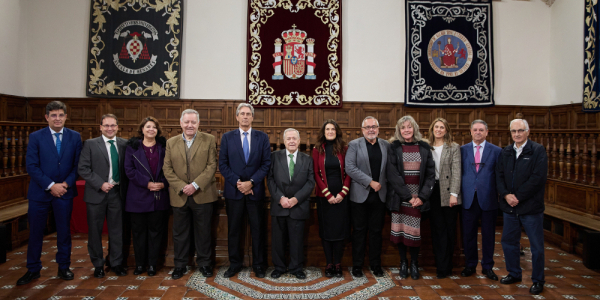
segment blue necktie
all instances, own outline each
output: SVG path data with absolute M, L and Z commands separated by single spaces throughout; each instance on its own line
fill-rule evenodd
M 60 154 L 61 146 L 61 142 L 62 144 L 60 137 L 60 133 L 54 133 L 54 134 L 56 137 L 56 146 L 58 154 Z
M 249 143 L 247 138 L 248 132 L 244 132 L 243 146 L 243 150 L 245 159 L 246 164 L 247 163 L 249 158 Z

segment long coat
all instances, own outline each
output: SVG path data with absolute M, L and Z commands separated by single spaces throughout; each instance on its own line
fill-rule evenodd
M 439 179 L 441 203 L 442 207 L 449 207 L 450 194 L 453 193 L 458 195 L 458 205 L 462 204 L 461 193 L 460 194 L 461 186 L 461 161 L 460 146 L 454 142 L 449 146 L 444 142 L 440 160 L 440 175 Z

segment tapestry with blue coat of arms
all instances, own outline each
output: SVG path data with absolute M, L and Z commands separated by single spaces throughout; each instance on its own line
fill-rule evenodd
M 494 76 L 492 22 L 492 0 L 465 1 L 406 0 L 406 40 L 405 95 L 405 105 L 417 107 L 482 107 L 494 105 Z

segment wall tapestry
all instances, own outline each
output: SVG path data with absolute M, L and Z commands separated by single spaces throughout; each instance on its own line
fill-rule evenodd
M 342 107 L 342 10 L 341 0 L 249 0 L 248 10 L 247 83 L 247 102 L 255 106 L 275 106 L 286 107 L 313 106 Z
M 599 28 L 598 15 L 600 5 L 594 0 L 585 0 L 585 17 L 584 32 L 585 36 L 584 43 L 584 47 L 585 51 L 584 56 L 584 85 L 582 107 L 583 112 L 600 112 L 600 81 L 599 83 L 600 61 L 597 54 L 600 47 L 600 40 L 598 37 Z
M 180 97 L 179 79 L 181 60 L 183 1 L 179 0 L 111 0 L 91 0 L 91 6 L 89 50 L 88 55 L 88 75 L 87 96 L 113 98 L 176 99 Z
M 405 106 L 438 107 L 475 107 L 494 106 L 494 78 L 492 21 L 492 0 L 470 1 L 446 1 L 406 0 L 406 45 Z

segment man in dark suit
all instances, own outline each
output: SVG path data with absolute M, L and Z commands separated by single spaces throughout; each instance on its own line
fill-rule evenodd
M 302 269 L 304 257 L 303 253 L 304 229 L 305 220 L 309 218 L 309 205 L 310 195 L 315 185 L 312 157 L 299 151 L 300 135 L 297 130 L 290 128 L 284 131 L 283 138 L 286 149 L 273 152 L 271 158 L 271 167 L 266 181 L 271 195 L 272 237 L 272 258 L 275 269 L 271 274 L 271 278 L 278 278 L 286 272 L 285 259 L 285 246 L 289 237 L 290 251 L 290 263 L 287 269 L 299 279 L 305 279 L 306 275 Z
M 224 196 L 226 200 L 226 210 L 228 217 L 228 247 L 230 267 L 223 275 L 227 278 L 232 277 L 241 270 L 243 259 L 241 251 L 240 234 L 246 230 L 242 222 L 244 213 L 248 211 L 248 217 L 252 238 L 252 266 L 257 277 L 262 278 L 266 275 L 265 248 L 265 242 L 262 234 L 265 190 L 263 181 L 269 170 L 271 162 L 271 149 L 268 135 L 263 132 L 251 129 L 255 109 L 249 104 L 241 102 L 236 111 L 236 118 L 239 124 L 239 129 L 225 133 L 222 138 L 219 156 L 219 169 L 225 180 Z
M 494 265 L 493 257 L 495 242 L 495 232 L 498 204 L 498 198 L 495 173 L 496 164 L 501 148 L 487 142 L 488 127 L 486 122 L 482 120 L 474 120 L 471 125 L 472 142 L 461 147 L 462 175 L 462 185 L 461 194 L 463 199 L 462 212 L 463 237 L 466 266 L 460 275 L 464 277 L 474 275 L 478 260 L 478 247 L 477 243 L 478 223 L 481 218 L 482 252 L 482 273 L 490 279 L 498 280 L 497 276 L 492 269 Z
M 57 248 L 56 261 L 59 265 L 58 276 L 65 280 L 71 280 L 75 277 L 69 269 L 70 265 L 71 243 L 70 227 L 73 199 L 77 194 L 76 184 L 77 174 L 77 165 L 82 147 L 80 133 L 63 127 L 67 118 L 65 103 L 58 101 L 52 101 L 46 107 L 45 118 L 50 126 L 30 134 L 26 157 L 26 169 L 31 178 L 28 190 L 29 205 L 28 210 L 29 232 L 29 241 L 27 253 L 27 273 L 17 281 L 17 285 L 24 285 L 39 277 L 42 266 L 40 258 L 42 249 L 44 231 L 49 211 L 52 209 L 55 217 L 57 233 Z
M 105 275 L 103 267 L 104 263 L 102 244 L 102 230 L 105 218 L 107 222 L 109 234 L 109 258 L 112 270 L 119 276 L 123 276 L 127 274 L 122 265 L 123 261 L 123 211 L 122 202 L 125 201 L 126 177 L 123 167 L 126 147 L 126 140 L 115 136 L 118 132 L 118 121 L 116 116 L 112 114 L 102 115 L 100 129 L 102 136 L 85 141 L 79 162 L 78 169 L 79 174 L 86 182 L 84 199 L 86 203 L 88 227 L 88 251 L 92 262 L 95 268 L 94 276 L 101 279 Z

